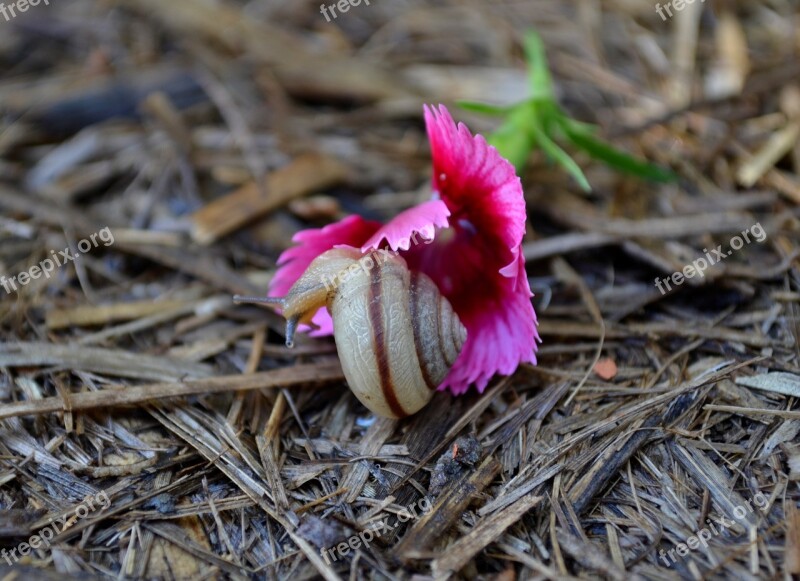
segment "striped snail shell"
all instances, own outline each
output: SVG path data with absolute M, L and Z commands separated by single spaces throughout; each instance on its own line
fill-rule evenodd
M 403 258 L 383 249 L 364 256 L 358 249 L 341 248 L 329 250 L 317 257 L 283 298 L 233 297 L 236 301 L 274 304 L 280 307 L 286 320 L 286 345 L 292 347 L 296 325 L 309 322 L 320 306 L 327 306 L 333 320 L 335 340 L 345 377 L 352 391 L 365 406 L 378 415 L 391 418 L 401 418 L 414 414 L 428 403 L 456 360 L 466 340 L 466 330 L 450 304 L 427 274 L 409 270 Z

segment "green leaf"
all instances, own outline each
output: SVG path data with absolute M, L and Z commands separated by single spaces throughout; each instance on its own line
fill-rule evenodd
M 566 134 L 567 129 L 576 133 L 591 136 L 597 135 L 598 126 L 572 119 L 562 114 L 560 121 L 561 125 L 566 124 L 569 126 L 564 128 Z
M 542 149 L 550 158 L 564 167 L 574 178 L 585 191 L 591 191 L 591 186 L 581 169 L 573 159 L 560 147 L 551 139 L 540 123 L 540 119 L 535 115 L 532 117 L 533 121 L 530 128 L 536 141 Z
M 672 171 L 638 159 L 621 151 L 583 131 L 577 130 L 570 123 L 562 124 L 562 129 L 570 141 L 577 147 L 587 153 L 592 157 L 601 161 L 611 167 L 635 176 L 655 182 L 671 182 L 676 180 L 677 176 Z
M 548 66 L 544 44 L 539 35 L 533 31 L 529 31 L 526 35 L 524 41 L 524 49 L 528 66 L 533 99 L 537 100 L 542 99 L 553 101 L 555 100 L 552 81 Z
M 501 106 L 460 100 L 457 105 L 466 110 L 481 114 L 506 117 L 500 127 L 488 137 L 488 142 L 496 148 L 500 154 L 514 165 L 518 174 L 522 173 L 532 150 L 539 146 L 549 158 L 567 170 L 585 191 L 590 191 L 591 187 L 582 170 L 566 151 L 556 143 L 555 139 L 564 137 L 576 147 L 617 170 L 649 180 L 661 182 L 675 181 L 677 177 L 673 172 L 634 157 L 616 149 L 595 137 L 596 127 L 570 118 L 563 111 L 556 100 L 543 41 L 536 32 L 530 31 L 524 37 L 524 47 L 532 95 L 530 99 L 512 106 Z
M 499 106 L 486 103 L 467 101 L 456 101 L 457 106 L 467 111 L 492 116 L 501 116 L 509 114 L 514 108 L 514 106 Z
M 525 126 L 529 123 L 526 121 L 527 113 L 521 108 L 512 112 L 500 128 L 489 136 L 487 142 L 496 148 L 500 155 L 509 161 L 515 167 L 517 174 L 522 175 L 527 160 L 535 145 L 535 143 Z

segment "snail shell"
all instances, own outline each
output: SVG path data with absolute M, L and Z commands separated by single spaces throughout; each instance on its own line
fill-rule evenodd
M 291 347 L 296 324 L 309 322 L 319 307 L 327 306 L 334 322 L 334 336 L 345 377 L 352 391 L 367 408 L 384 417 L 401 418 L 415 413 L 428 403 L 456 360 L 466 340 L 466 330 L 450 304 L 427 275 L 409 270 L 404 259 L 387 251 L 378 251 L 365 256 L 355 249 L 332 249 L 317 257 L 283 298 L 253 299 L 235 298 L 241 302 L 264 302 L 280 305 L 287 320 L 287 345 Z

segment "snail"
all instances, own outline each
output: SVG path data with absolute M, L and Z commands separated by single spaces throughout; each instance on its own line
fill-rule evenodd
M 278 306 L 286 320 L 286 346 L 292 348 L 297 325 L 309 323 L 319 308 L 326 305 L 333 320 L 335 341 L 345 377 L 351 389 L 361 403 L 378 415 L 391 418 L 401 418 L 414 414 L 428 403 L 456 360 L 466 340 L 467 332 L 450 304 L 430 278 L 422 272 L 410 271 L 403 257 L 383 249 L 365 256 L 356 248 L 335 248 L 318 255 L 284 297 L 233 297 L 237 303 L 262 303 Z

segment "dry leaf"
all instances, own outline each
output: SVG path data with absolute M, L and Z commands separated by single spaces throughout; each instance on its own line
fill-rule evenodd
M 593 369 L 596 375 L 605 380 L 609 380 L 614 378 L 618 371 L 618 367 L 612 358 L 605 358 L 598 361 L 595 365 Z
M 737 378 L 735 383 L 749 387 L 773 392 L 796 397 L 800 397 L 800 376 L 783 372 L 772 373 L 755 376 Z

